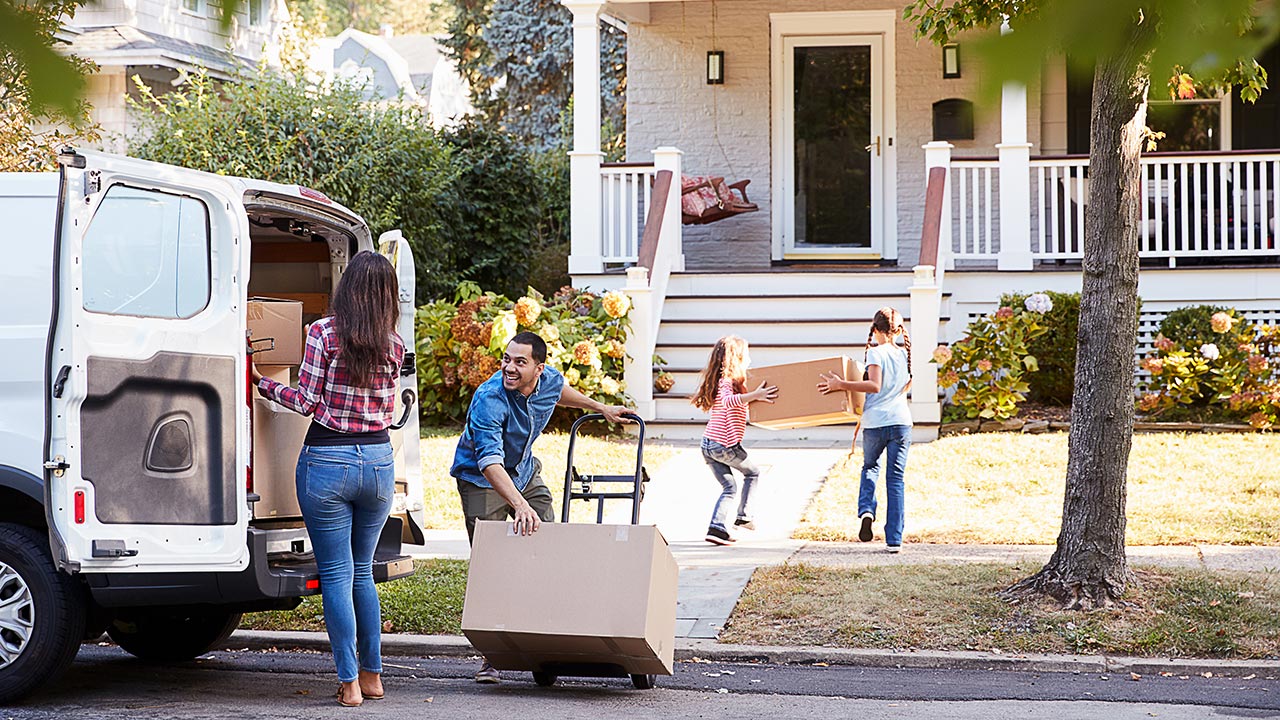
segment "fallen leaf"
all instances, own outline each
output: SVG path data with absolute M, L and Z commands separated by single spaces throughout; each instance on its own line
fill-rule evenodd
M 1202 677 L 1207 678 L 1211 678 L 1215 675 L 1211 672 L 1206 672 L 1202 674 Z
M 1129 677 L 1131 681 L 1136 681 L 1134 682 L 1140 681 L 1142 676 L 1135 672 L 1131 672 Z
M 424 700 L 425 703 L 433 703 L 434 699 L 434 697 L 429 697 Z
M 1218 600 L 1214 600 L 1209 603 L 1210 608 L 1211 607 L 1215 607 L 1220 605 L 1222 603 Z
M 1251 591 L 1241 591 L 1236 593 L 1237 597 L 1244 599 L 1251 598 L 1255 597 L 1255 593 Z
M 1162 677 L 1172 677 L 1174 673 L 1170 672 L 1163 672 L 1163 671 L 1158 674 Z
M 729 690 L 726 688 L 720 688 L 716 690 L 717 695 L 718 694 L 728 694 Z
M 310 694 L 310 690 L 308 690 L 302 689 L 304 690 L 299 690 L 295 691 L 295 694 L 305 696 Z
M 812 664 L 814 665 L 812 666 L 822 667 L 829 667 L 829 664 L 824 662 L 816 662 Z
M 1240 679 L 1244 680 L 1251 680 L 1257 678 L 1256 674 L 1251 674 Z
M 393 624 L 391 620 L 385 620 L 382 627 L 383 628 L 383 632 L 390 633 L 393 631 Z
M 724 670 L 723 672 L 722 670 L 722 674 L 731 676 L 736 675 L 735 671 Z
M 714 673 L 704 672 L 703 675 L 709 677 L 720 677 L 722 673 Z

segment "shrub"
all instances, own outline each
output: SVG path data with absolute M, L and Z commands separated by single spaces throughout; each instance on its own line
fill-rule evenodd
M 1037 361 L 1041 371 L 1028 376 L 1027 383 L 1029 387 L 1028 398 L 1037 402 L 1069 406 L 1072 400 L 1080 303 L 1080 293 L 1062 293 L 1046 291 L 1040 294 L 1049 296 L 1053 308 L 1043 314 L 1039 322 L 1045 329 L 1044 333 L 1028 341 L 1027 350 Z M 1027 294 L 1006 294 L 1000 298 L 1000 305 L 1011 307 L 1018 314 L 1029 312 L 1026 308 Z
M 1150 377 L 1144 382 L 1137 406 L 1139 411 L 1161 419 L 1206 421 L 1219 420 L 1245 421 L 1260 429 L 1269 429 L 1277 424 L 1280 407 L 1280 328 L 1250 324 L 1234 309 L 1215 306 L 1195 306 L 1174 310 L 1162 323 L 1152 351 L 1140 364 Z
M 548 344 L 547 365 L 563 372 L 569 385 L 594 398 L 610 404 L 629 404 L 624 380 L 625 344 L 629 330 L 630 299 L 619 291 L 601 295 L 564 286 L 550 301 L 533 289 L 516 301 L 492 292 L 482 293 L 478 285 L 466 281 L 459 286 L 454 301 L 439 300 L 420 307 L 417 314 L 417 367 L 419 375 L 421 410 L 426 421 L 436 423 L 462 421 L 475 389 L 499 369 L 501 354 L 512 337 L 522 329 L 537 332 Z
M 947 419 L 1005 420 L 1014 416 L 1029 389 L 1025 376 L 1038 370 L 1038 359 L 1029 352 L 1029 343 L 1045 333 L 1047 329 L 1040 323 L 1042 312 L 1018 313 L 1006 305 L 970 324 L 967 337 L 950 347 L 942 346 L 935 350 L 933 359 L 939 366 L 939 386 L 946 388 L 954 387 L 946 412 Z M 1035 299 L 1047 301 L 1047 296 L 1039 295 Z

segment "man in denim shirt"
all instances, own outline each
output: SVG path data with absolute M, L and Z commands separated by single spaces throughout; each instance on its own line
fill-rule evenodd
M 508 344 L 501 361 L 501 370 L 477 388 L 469 406 L 467 423 L 458 444 L 450 474 L 457 480 L 468 536 L 472 537 L 476 521 L 514 519 L 515 530 L 526 536 L 537 531 L 542 522 L 554 522 L 552 496 L 540 477 L 541 463 L 532 453 L 533 443 L 545 427 L 557 405 L 583 409 L 602 414 L 611 422 L 626 422 L 623 415 L 632 411 L 624 406 L 608 406 L 593 400 L 568 385 L 560 372 L 545 365 L 547 350 L 545 341 L 533 332 L 520 332 Z M 486 662 L 475 678 L 479 682 L 498 682 L 498 673 Z

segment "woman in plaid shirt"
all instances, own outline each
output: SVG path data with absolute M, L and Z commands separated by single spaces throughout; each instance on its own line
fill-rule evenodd
M 394 331 L 398 320 L 398 283 L 391 262 L 376 253 L 360 252 L 351 259 L 335 291 L 332 303 L 333 315 L 314 322 L 308 332 L 298 388 L 292 388 L 252 372 L 260 394 L 312 419 L 295 472 L 297 494 L 319 569 L 325 620 L 341 684 L 336 700 L 343 706 L 355 706 L 384 696 L 380 648 L 381 610 L 372 575 L 372 560 L 378 538 L 390 512 L 394 489 L 394 466 L 389 434 L 404 344 Z

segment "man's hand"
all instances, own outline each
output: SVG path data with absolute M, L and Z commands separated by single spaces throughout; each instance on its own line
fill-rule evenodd
M 600 411 L 609 422 L 618 423 L 632 423 L 631 419 L 624 416 L 635 413 L 633 409 L 618 405 L 612 406 L 606 405 L 601 407 Z
M 537 514 L 527 502 L 522 502 L 519 506 L 514 509 L 514 520 L 513 522 L 516 532 L 521 535 L 527 536 L 537 532 L 541 525 L 541 521 Z
M 822 373 L 817 387 L 821 393 L 825 395 L 830 393 L 843 391 L 848 388 L 845 380 L 835 373 L 830 372 L 828 373 Z

